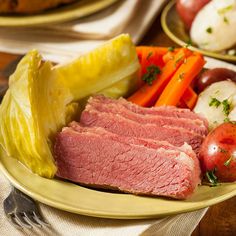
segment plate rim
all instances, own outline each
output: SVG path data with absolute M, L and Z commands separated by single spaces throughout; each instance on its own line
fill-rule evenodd
M 55 202 L 50 198 L 46 198 L 42 193 L 32 192 L 29 187 L 25 186 L 22 182 L 16 179 L 7 169 L 4 165 L 0 159 L 0 170 L 9 181 L 14 186 L 29 196 L 38 201 L 49 206 L 68 212 L 83 215 L 95 217 L 105 218 L 118 219 L 148 219 L 159 218 L 179 214 L 185 213 L 202 209 L 216 204 L 226 200 L 235 196 L 236 196 L 236 188 L 228 193 L 223 195 L 216 198 L 200 201 L 198 205 L 184 208 L 181 210 L 177 209 L 173 209 L 169 212 L 159 213 L 161 212 L 137 214 L 131 213 L 123 213 L 109 212 L 105 210 L 84 209 L 80 208 L 80 209 L 76 208 L 76 209 L 72 206 L 66 205 L 66 203 L 60 202 Z M 1 150 L 0 158 L 9 158 L 14 159 L 11 157 L 7 156 L 5 152 L 5 157 Z M 22 165 L 26 171 L 33 173 L 22 164 L 18 162 L 15 158 L 14 161 L 17 161 L 19 165 Z M 129 194 L 133 197 L 135 195 Z M 85 188 L 81 186 L 77 187 Z M 134 197 L 140 197 L 139 195 Z
M 90 1 L 86 4 L 86 0 L 83 0 L 78 2 L 72 3 L 69 5 L 62 6 L 59 12 L 57 12 L 57 8 L 48 10 L 48 11 L 40 13 L 33 15 L 0 15 L 0 27 L 9 27 L 11 28 L 16 27 L 26 27 L 39 26 L 49 24 L 60 23 L 81 18 L 90 15 L 106 8 L 118 1 L 119 0 L 108 0 Z M 74 4 L 75 8 L 72 8 Z M 82 9 L 81 11 L 81 7 L 83 7 Z
M 177 1 L 173 0 L 166 5 L 162 12 L 161 17 L 161 25 L 163 30 L 167 35 L 167 36 L 171 39 L 176 43 L 181 46 L 186 46 L 186 42 L 185 42 L 180 39 L 173 33 L 171 31 L 168 26 L 167 21 L 167 16 L 170 10 L 172 10 L 172 9 L 176 3 L 176 2 Z M 191 50 L 201 53 L 204 55 L 212 57 L 218 59 L 232 62 L 236 62 L 236 56 L 227 55 L 221 54 L 214 52 L 204 50 L 197 47 L 191 46 L 187 47 Z

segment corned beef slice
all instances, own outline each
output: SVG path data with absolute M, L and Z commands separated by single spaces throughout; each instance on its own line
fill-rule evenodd
M 186 118 L 179 118 L 177 119 L 173 117 L 171 117 L 160 115 L 145 114 L 136 113 L 128 109 L 124 106 L 123 106 L 121 102 L 114 102 L 115 100 L 110 99 L 107 101 L 105 100 L 109 98 L 104 98 L 104 97 L 100 95 L 98 95 L 90 98 L 86 107 L 86 110 L 89 110 L 93 108 L 101 112 L 107 112 L 115 114 L 119 114 L 124 117 L 131 120 L 144 124 L 150 123 L 154 124 L 158 126 L 162 126 L 166 125 L 176 127 L 181 127 L 205 136 L 207 134 L 207 130 L 205 126 L 203 121 L 199 119 L 194 119 L 194 120 Z
M 194 163 L 195 177 L 193 183 L 194 186 L 198 184 L 200 184 L 200 174 L 201 172 L 198 158 L 197 158 L 195 153 L 192 149 L 191 146 L 186 143 L 183 145 L 179 147 L 174 146 L 169 143 L 165 141 L 159 141 L 152 139 L 144 139 L 132 137 L 124 136 L 117 135 L 106 130 L 100 127 L 81 127 L 81 125 L 77 122 L 72 122 L 68 125 L 71 127 L 76 131 L 81 132 L 90 132 L 95 133 L 101 137 L 105 136 L 110 139 L 113 140 L 132 144 L 145 146 L 154 149 L 163 148 L 167 150 L 176 150 L 180 152 L 182 152 L 189 156 L 193 161 Z M 185 159 L 186 162 L 189 159 Z
M 125 99 L 124 98 L 120 98 L 116 100 L 114 99 L 108 98 L 102 95 L 96 95 L 90 98 L 90 102 L 92 98 L 98 101 L 102 104 L 112 104 L 110 103 L 121 105 L 127 109 L 135 113 L 145 115 L 149 114 L 152 115 L 156 115 L 168 117 L 179 118 L 185 118 L 202 124 L 202 122 L 208 131 L 208 123 L 207 119 L 193 112 L 188 109 L 184 109 L 178 108 L 174 106 L 166 106 L 154 107 L 148 108 L 139 106 L 133 103 L 129 102 Z
M 159 147 L 158 142 L 150 140 L 145 140 L 128 137 L 122 139 L 123 137 L 108 132 L 103 129 L 94 127 L 93 128 L 81 127 L 77 123 L 72 123 L 72 128 L 64 128 L 62 132 L 57 135 L 54 149 L 55 157 L 58 167 L 58 176 L 67 179 L 80 183 L 110 188 L 116 188 L 122 191 L 138 194 L 167 196 L 179 199 L 184 199 L 191 195 L 199 182 L 199 170 L 198 161 L 193 154 L 190 158 L 185 152 L 181 152 L 179 148 L 175 150 L 170 148 Z
M 118 114 L 114 114 L 110 113 L 100 112 L 90 107 L 87 110 L 87 108 L 82 112 L 80 121 L 83 125 L 88 126 L 93 126 L 102 127 L 106 129 L 111 132 L 121 135 L 126 136 L 131 136 L 141 138 L 147 138 L 151 139 L 167 141 L 173 145 L 178 146 L 182 146 L 185 142 L 192 146 L 193 150 L 198 153 L 200 146 L 202 142 L 203 138 L 202 136 L 198 134 L 182 128 L 167 126 L 158 126 L 152 123 L 144 124 L 133 121 L 126 118 Z

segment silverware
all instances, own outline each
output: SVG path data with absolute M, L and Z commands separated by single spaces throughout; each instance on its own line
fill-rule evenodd
M 31 198 L 23 193 L 17 189 L 13 187 L 12 191 L 11 192 L 8 197 L 4 200 L 3 204 L 4 208 L 4 211 L 10 222 L 15 226 L 19 228 L 31 228 L 35 226 L 38 227 L 47 226 L 51 225 L 49 223 L 45 222 L 45 221 L 41 215 L 35 201 Z

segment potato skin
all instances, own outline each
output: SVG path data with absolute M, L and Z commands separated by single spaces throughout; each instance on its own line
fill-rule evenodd
M 204 141 L 201 147 L 199 157 L 202 169 L 204 173 L 215 170 L 214 174 L 217 176 L 218 180 L 222 182 L 231 182 L 236 181 L 236 124 L 229 122 L 222 124 L 210 132 Z
M 177 0 L 176 8 L 178 12 L 178 13 L 185 25 L 186 29 L 190 29 L 191 27 L 191 25 L 195 17 L 199 10 L 207 4 L 211 0 Z
M 215 69 L 210 69 L 203 72 L 196 80 L 196 89 L 199 93 L 203 91 L 206 88 L 213 83 L 225 80 L 230 80 L 234 82 L 236 82 L 236 72 L 232 70 L 225 68 L 213 68 Z

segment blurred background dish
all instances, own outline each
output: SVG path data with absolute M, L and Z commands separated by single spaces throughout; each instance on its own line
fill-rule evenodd
M 22 5 L 15 8 L 13 4 L 10 10 L 8 4 L 9 0 L 4 0 L 0 2 L 3 5 L 0 5 L 0 26 L 11 27 L 22 27 L 38 25 L 43 25 L 47 24 L 63 22 L 71 20 L 80 18 L 94 13 L 99 11 L 109 6 L 118 0 L 61 0 L 45 1 L 33 0 L 39 4 L 32 4 L 32 0 L 26 7 L 26 0 L 22 1 Z M 36 12 L 40 12 L 33 15 L 28 13 L 34 13 Z M 23 14 L 15 14 L 17 13 L 25 13 Z M 16 0 L 11 2 L 17 2 Z M 43 2 L 43 4 L 41 3 L 38 2 Z M 61 6 L 59 5 L 64 4 Z
M 200 52 L 205 55 L 223 60 L 234 62 L 236 62 L 236 55 L 231 55 L 228 53 L 232 52 L 235 52 L 235 47 L 227 50 L 223 50 L 219 52 L 215 52 L 207 50 L 201 49 L 194 44 L 193 43 L 191 39 L 189 34 L 185 28 L 185 26 L 178 13 L 176 9 L 176 1 L 171 1 L 165 8 L 162 13 L 161 20 L 161 24 L 164 31 L 173 41 L 182 46 L 184 46 L 188 45 L 190 49 L 196 51 Z

